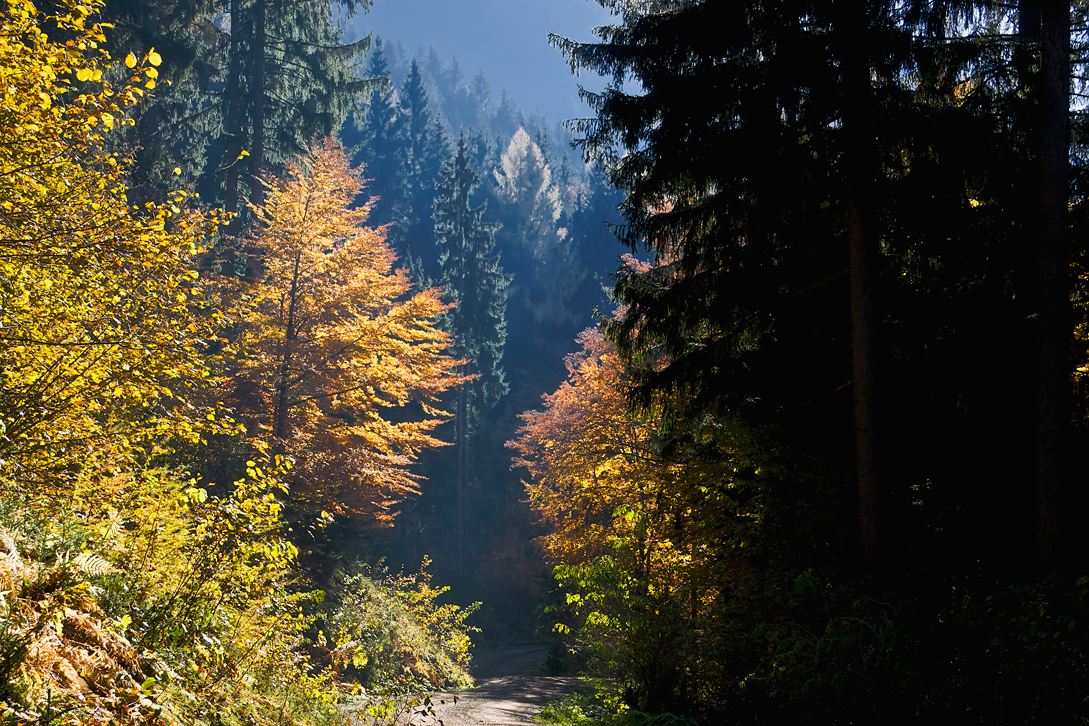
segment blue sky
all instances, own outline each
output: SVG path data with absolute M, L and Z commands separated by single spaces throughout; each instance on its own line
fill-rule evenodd
M 577 83 L 559 52 L 546 44 L 549 31 L 579 40 L 593 40 L 592 27 L 610 22 L 608 12 L 592 0 L 376 0 L 370 14 L 356 16 L 353 29 L 361 36 L 372 31 L 391 40 L 400 40 L 412 55 L 421 45 L 426 50 L 432 43 L 444 58 L 456 57 L 467 79 L 483 68 L 493 89 L 495 99 L 505 88 L 527 115 L 538 111 L 551 121 L 589 115 L 588 109 L 577 97 Z M 601 79 L 584 77 L 580 82 L 596 90 L 603 86 Z

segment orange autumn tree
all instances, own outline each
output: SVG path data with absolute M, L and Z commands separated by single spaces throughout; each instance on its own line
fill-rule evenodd
M 655 448 L 655 432 L 651 426 L 628 414 L 622 386 L 623 370 L 614 347 L 604 340 L 599 330 L 587 329 L 576 338 L 582 349 L 565 358 L 569 376 L 554 393 L 544 396 L 544 410 L 521 413 L 524 424 L 517 432 L 518 437 L 506 445 L 519 453 L 513 464 L 527 468 L 533 479 L 526 486 L 532 508 L 550 525 L 550 531 L 541 540 L 553 563 L 569 565 L 581 564 L 609 551 L 611 544 L 631 534 L 632 517 L 613 517 L 618 508 L 636 508 L 653 516 L 656 500 L 660 498 L 663 463 Z
M 361 513 L 387 521 L 389 506 L 418 491 L 418 477 L 407 469 L 423 449 L 443 445 L 431 432 L 449 416 L 437 407 L 440 395 L 463 380 L 454 370 L 462 362 L 449 357 L 450 337 L 438 328 L 438 317 L 447 309 L 436 288 L 411 295 L 412 284 L 404 270 L 394 268 L 396 257 L 386 240 L 386 228 L 364 227 L 372 203 L 351 207 L 363 188 L 360 170 L 353 170 L 342 147 L 330 138 L 311 147 L 305 157 L 289 165 L 284 180 L 267 184 L 264 203 L 254 208 L 255 228 L 250 241 L 263 271 L 253 291 L 258 301 L 238 343 L 241 356 L 235 394 L 252 430 L 271 439 L 275 449 L 296 459 L 292 499 L 310 512 Z
M 526 486 L 531 506 L 550 529 L 540 540 L 571 609 L 555 629 L 571 634 L 575 646 L 588 652 L 599 671 L 636 683 L 651 707 L 683 681 L 695 689 L 713 686 L 716 676 L 708 658 L 718 650 L 713 614 L 731 596 L 731 584 L 749 573 L 742 561 L 720 558 L 723 538 L 738 543 L 739 552 L 760 524 L 749 484 L 742 480 L 755 469 L 746 432 L 710 419 L 688 431 L 671 430 L 667 441 L 660 414 L 633 415 L 626 404 L 627 377 L 615 347 L 594 328 L 577 337 L 582 349 L 566 358 L 569 376 L 553 394 L 544 395 L 544 409 L 521 414 L 523 425 L 508 446 L 518 453 L 513 465 L 526 468 L 533 478 Z M 708 448 L 731 456 L 701 457 Z M 667 442 L 675 448 L 671 456 L 663 455 Z

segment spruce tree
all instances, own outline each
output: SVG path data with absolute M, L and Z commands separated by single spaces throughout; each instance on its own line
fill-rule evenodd
M 282 0 L 234 0 L 230 9 L 228 52 L 224 60 L 225 82 L 219 104 L 224 125 L 225 152 L 220 160 L 212 160 L 217 172 L 224 175 L 225 208 L 231 212 L 242 210 L 241 200 L 244 189 L 255 204 L 261 204 L 263 188 L 255 178 L 278 172 L 287 161 L 301 154 L 312 139 L 328 137 L 340 129 L 350 110 L 369 92 L 385 81 L 357 77 L 357 65 L 370 50 L 371 36 L 352 43 L 342 43 L 343 27 L 332 2 L 293 3 Z M 369 0 L 345 4 L 348 19 L 359 9 L 369 9 Z M 241 219 L 232 224 L 232 232 L 239 232 Z M 242 150 L 248 151 L 249 159 L 238 158 Z
M 510 277 L 501 268 L 499 255 L 494 253 L 497 225 L 483 222 L 487 203 L 472 207 L 472 194 L 480 184 L 480 178 L 472 166 L 469 140 L 461 134 L 453 160 L 443 164 L 434 203 L 434 232 L 439 251 L 441 281 L 448 299 L 458 305 L 447 317 L 447 328 L 454 340 L 453 355 L 468 361 L 464 373 L 477 376 L 458 388 L 456 423 L 457 469 L 457 560 L 459 575 L 464 576 L 465 495 L 468 478 L 470 435 L 509 388 L 501 364 L 506 336 L 505 308 Z
M 493 130 L 507 141 L 525 124 L 521 109 L 504 89 L 501 93 L 499 104 L 494 117 L 490 120 Z
M 1021 337 L 1015 353 L 983 356 L 968 310 L 985 310 L 997 336 L 1023 335 L 1025 318 L 1046 322 L 1049 316 L 1030 302 L 1039 282 L 1025 279 L 1023 224 L 1033 225 L 1023 200 L 1039 197 L 1025 152 L 1036 145 L 1024 125 L 1026 96 L 1010 80 L 1015 64 L 978 37 L 1010 25 L 1002 10 L 973 3 L 826 2 L 779 5 L 675 1 L 627 7 L 597 32 L 599 43 L 577 43 L 553 36 L 575 71 L 594 70 L 614 79 L 603 93 L 583 92 L 595 115 L 575 125 L 589 159 L 604 163 L 615 186 L 627 192 L 618 236 L 634 249 L 650 251 L 656 264 L 623 268 L 615 291 L 624 313 L 606 327 L 633 366 L 634 398 L 644 405 L 680 403 L 687 421 L 719 414 L 774 428 L 784 444 L 833 463 L 854 480 L 859 550 L 871 568 L 887 547 L 899 547 L 898 522 L 909 517 L 895 497 L 920 481 L 942 481 L 950 496 L 972 504 L 982 522 L 1025 515 L 999 513 L 986 503 L 1026 496 L 1028 477 L 1007 466 L 980 473 L 980 462 L 1004 457 L 998 444 L 1024 425 L 1010 411 L 993 409 L 981 381 L 989 377 L 1022 406 L 1027 398 L 1023 360 L 1036 341 Z M 1067 54 L 1058 49 L 1056 140 L 1053 151 L 1056 230 L 1062 231 L 1067 207 L 1064 80 Z M 1061 314 L 1069 305 L 1064 251 L 1053 257 L 1055 330 L 1070 330 Z M 953 424 L 971 421 L 973 454 L 920 432 Z M 972 480 L 1002 481 L 1003 496 L 984 495 L 964 484 Z M 950 377 L 943 364 L 975 359 L 971 374 Z M 994 179 L 1006 179 L 1023 201 L 1009 201 Z M 1004 222 L 984 225 L 983 208 L 1008 215 Z M 927 383 L 915 377 L 924 360 L 935 368 Z M 1054 345 L 1055 372 L 1063 369 L 1064 346 Z M 965 535 L 966 545 L 983 549 L 982 539 Z M 1001 357 L 1006 376 L 987 362 Z M 989 534 L 1005 548 L 1012 539 Z M 923 400 L 934 415 L 921 415 Z
M 408 156 L 404 136 L 400 131 L 397 106 L 392 88 L 388 85 L 373 89 L 358 126 L 359 146 L 353 160 L 355 164 L 364 166 L 370 194 L 377 198 L 371 216 L 372 221 L 377 225 L 388 224 L 404 214 L 405 198 L 404 179 Z M 389 79 L 390 68 L 385 51 L 385 45 L 381 37 L 376 37 L 366 70 L 367 77 Z
M 478 70 L 468 88 L 469 103 L 473 113 L 467 119 L 472 126 L 479 128 L 486 128 L 492 117 L 491 87 L 482 69 Z
M 414 58 L 399 95 L 399 131 L 403 136 L 404 151 L 406 158 L 403 179 L 405 200 L 403 208 L 395 220 L 394 237 L 403 253 L 410 249 L 426 261 L 433 260 L 438 256 L 433 251 L 434 235 L 431 212 L 435 196 L 435 185 L 443 160 L 448 156 L 448 142 L 445 120 L 431 110 L 429 96 L 419 62 Z M 438 270 L 429 269 L 427 274 L 436 275 Z

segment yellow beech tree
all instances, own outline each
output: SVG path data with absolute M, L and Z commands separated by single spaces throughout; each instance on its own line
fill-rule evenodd
M 316 143 L 302 160 L 289 165 L 284 181 L 266 184 L 265 202 L 254 209 L 256 223 L 251 243 L 263 272 L 254 292 L 259 301 L 239 340 L 242 367 L 234 378 L 236 399 L 251 428 L 270 438 L 278 452 L 294 456 L 299 462 L 293 474 L 293 499 L 315 512 L 360 513 L 388 520 L 388 507 L 416 490 L 419 477 L 406 469 L 423 449 L 443 444 L 431 432 L 448 416 L 436 407 L 440 394 L 463 380 L 454 370 L 460 362 L 446 355 L 451 339 L 437 327 L 437 318 L 445 309 L 438 288 L 410 295 L 412 285 L 404 270 L 394 270 L 396 258 L 386 240 L 386 229 L 363 226 L 372 205 L 351 206 L 363 188 L 359 170 L 353 170 L 342 147 L 332 139 Z M 397 420 L 383 412 L 411 405 L 414 409 L 396 411 Z
M 205 310 L 193 260 L 216 220 L 184 210 L 185 192 L 177 191 L 156 202 L 132 206 L 124 179 L 130 159 L 107 150 L 107 135 L 119 125 L 131 123 L 126 111 L 155 86 L 160 58 L 153 50 L 141 61 L 130 54 L 123 62 L 130 78 L 119 88 L 103 79 L 112 62 L 101 46 L 105 27 L 92 21 L 101 1 L 57 0 L 43 13 L 27 0 L 6 0 L 0 20 L 0 246 L 0 471 L 5 485 L 49 491 L 164 448 L 170 440 L 199 438 L 210 414 L 186 402 L 186 390 L 209 375 L 202 356 L 221 320 Z

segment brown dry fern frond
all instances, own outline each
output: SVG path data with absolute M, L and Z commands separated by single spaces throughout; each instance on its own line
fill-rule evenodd
M 106 655 L 114 662 L 114 671 L 122 667 L 131 674 L 141 674 L 138 657 L 133 647 L 125 638 L 103 629 L 100 623 L 88 614 L 66 608 L 63 620 L 63 635 L 67 640 L 92 647 Z
M 68 658 L 68 646 L 48 627 L 44 634 L 32 643 L 28 651 L 27 665 L 34 670 L 40 679 L 44 681 L 42 685 L 65 694 L 84 696 L 90 695 L 92 690 L 86 680 L 80 675 L 79 670 Z

